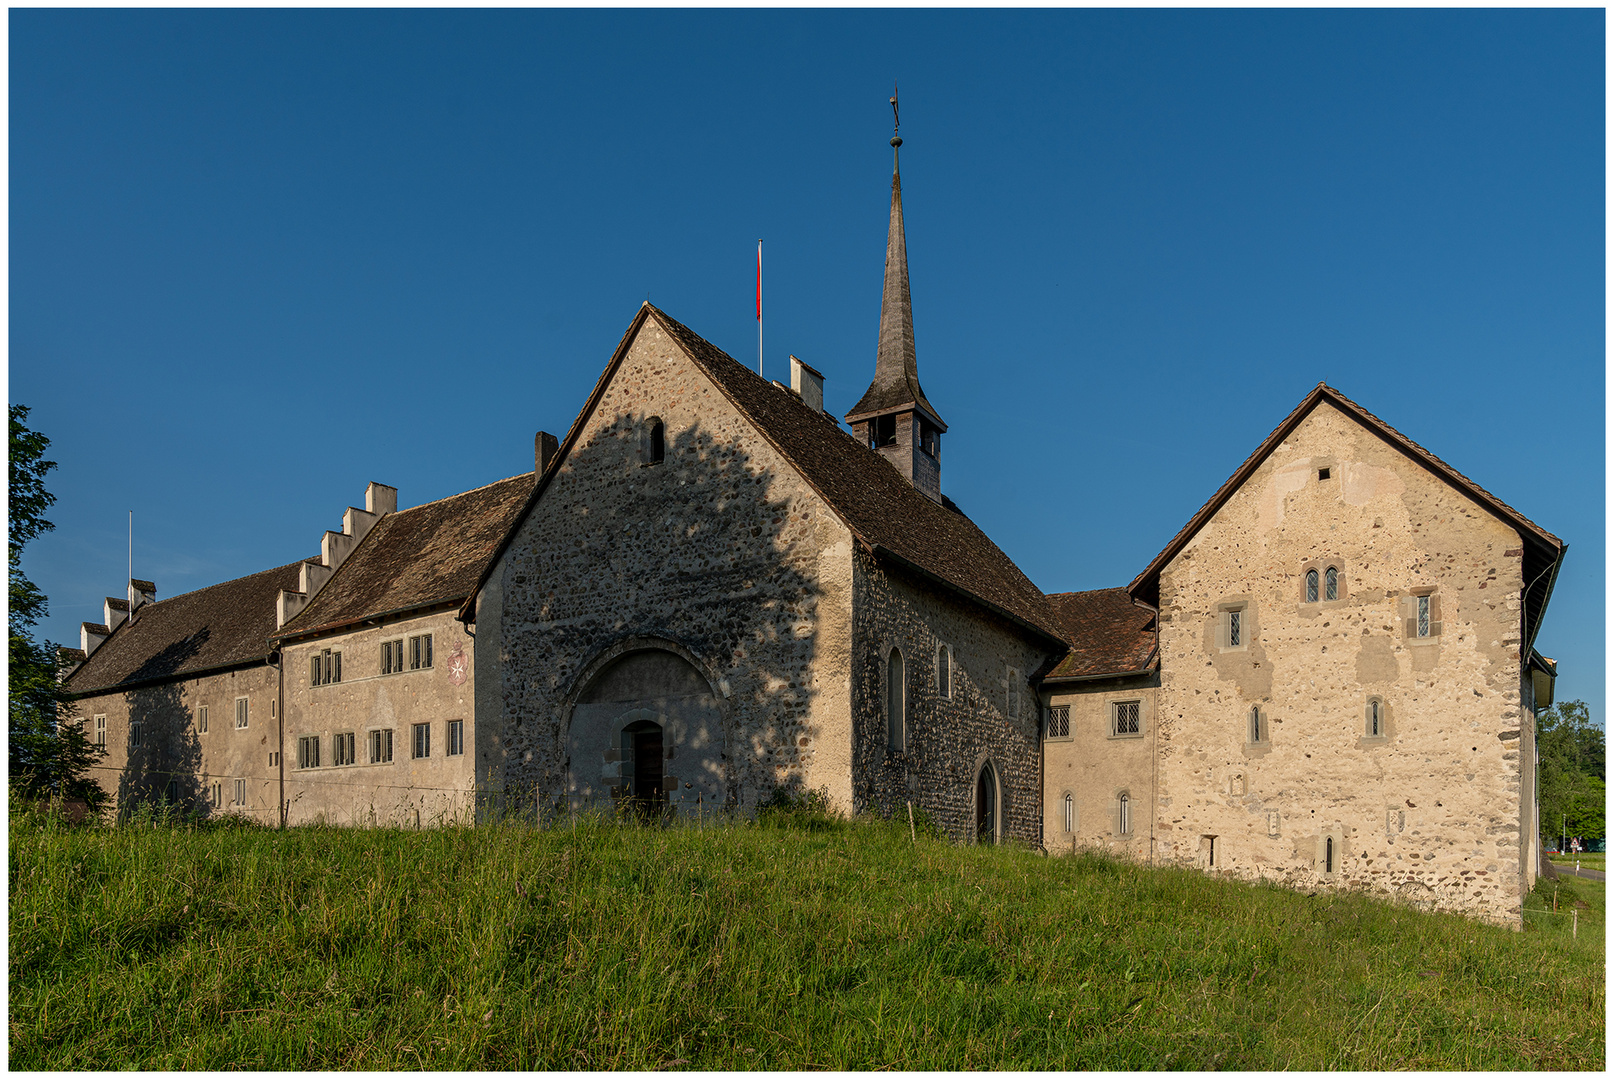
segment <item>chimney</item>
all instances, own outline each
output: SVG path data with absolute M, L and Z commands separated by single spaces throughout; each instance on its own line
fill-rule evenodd
M 130 579 L 127 595 L 129 613 L 131 617 L 145 604 L 155 603 L 157 598 L 157 590 L 154 582 L 138 579 Z
M 790 355 L 791 388 L 809 408 L 816 412 L 823 412 L 823 389 L 824 375 L 795 356 Z
M 536 433 L 534 445 L 535 482 L 546 474 L 558 454 L 558 439 L 552 434 L 541 430 Z
M 367 485 L 365 496 L 365 510 L 370 513 L 378 515 L 396 512 L 398 488 L 373 482 Z

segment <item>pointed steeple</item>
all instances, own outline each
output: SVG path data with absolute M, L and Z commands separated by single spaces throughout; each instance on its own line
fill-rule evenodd
M 947 427 L 925 397 L 918 378 L 910 289 L 906 253 L 899 161 L 900 135 L 891 139 L 894 157 L 890 215 L 875 376 L 864 396 L 845 417 L 849 424 L 878 415 L 918 408 L 941 431 Z
M 846 417 L 857 437 L 890 461 L 920 491 L 938 502 L 943 501 L 940 489 L 940 442 L 946 426 L 924 395 L 918 379 L 901 194 L 899 151 L 903 139 L 894 133 L 891 205 L 875 375 L 867 391 Z M 897 99 L 894 94 L 890 101 L 896 118 Z

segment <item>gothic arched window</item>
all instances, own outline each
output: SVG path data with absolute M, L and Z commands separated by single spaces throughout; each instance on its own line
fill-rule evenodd
M 1325 586 L 1324 599 L 1330 601 L 1338 600 L 1338 570 L 1334 567 L 1328 567 L 1325 574 Z
M 900 752 L 905 749 L 906 733 L 906 702 L 904 664 L 900 651 L 893 648 L 888 658 L 887 713 L 888 729 L 887 733 L 888 747 L 891 751 Z
M 1319 576 L 1317 570 L 1313 569 L 1307 572 L 1305 595 L 1306 602 L 1317 602 L 1319 595 Z

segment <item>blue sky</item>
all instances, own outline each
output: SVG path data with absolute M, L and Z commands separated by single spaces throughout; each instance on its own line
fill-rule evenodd
M 1318 380 L 1327 380 L 1572 545 L 1538 647 L 1561 661 L 1560 697 L 1587 699 L 1601 721 L 1604 692 L 1604 14 L 1600 11 L 1044 11 L 1024 12 L 110 11 L 18 9 L 10 13 L 10 396 L 53 441 L 56 531 L 34 542 L 24 565 L 53 601 L 46 636 L 70 643 L 125 577 L 127 511 L 135 510 L 134 571 L 171 595 L 310 555 L 371 479 L 395 485 L 410 506 L 530 469 L 533 431 L 564 433 L 640 302 L 646 297 L 741 360 L 755 359 L 754 241 L 765 238 L 768 375 L 783 379 L 791 351 L 826 372 L 829 408 L 849 409 L 872 375 L 888 202 L 891 83 L 901 82 L 904 189 L 920 374 L 948 425 L 943 488 L 1048 592 L 1126 584 Z

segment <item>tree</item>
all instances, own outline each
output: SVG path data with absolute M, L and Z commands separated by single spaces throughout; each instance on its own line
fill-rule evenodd
M 1591 721 L 1587 705 L 1580 701 L 1567 701 L 1538 713 L 1536 741 L 1540 764 L 1538 792 L 1543 833 L 1546 837 L 1577 836 L 1588 839 L 1605 837 L 1605 732 Z
M 81 724 L 72 717 L 72 705 L 60 687 L 55 647 L 35 640 L 33 629 L 48 612 L 47 596 L 21 571 L 21 555 L 27 543 L 55 526 L 43 514 L 56 500 L 45 487 L 45 476 L 57 464 L 44 458 L 50 440 L 27 427 L 28 407 L 10 405 L 9 464 L 9 765 L 12 790 L 29 799 L 54 797 L 82 799 L 98 810 L 106 801 L 106 794 L 88 773 L 105 752 L 89 742 Z

